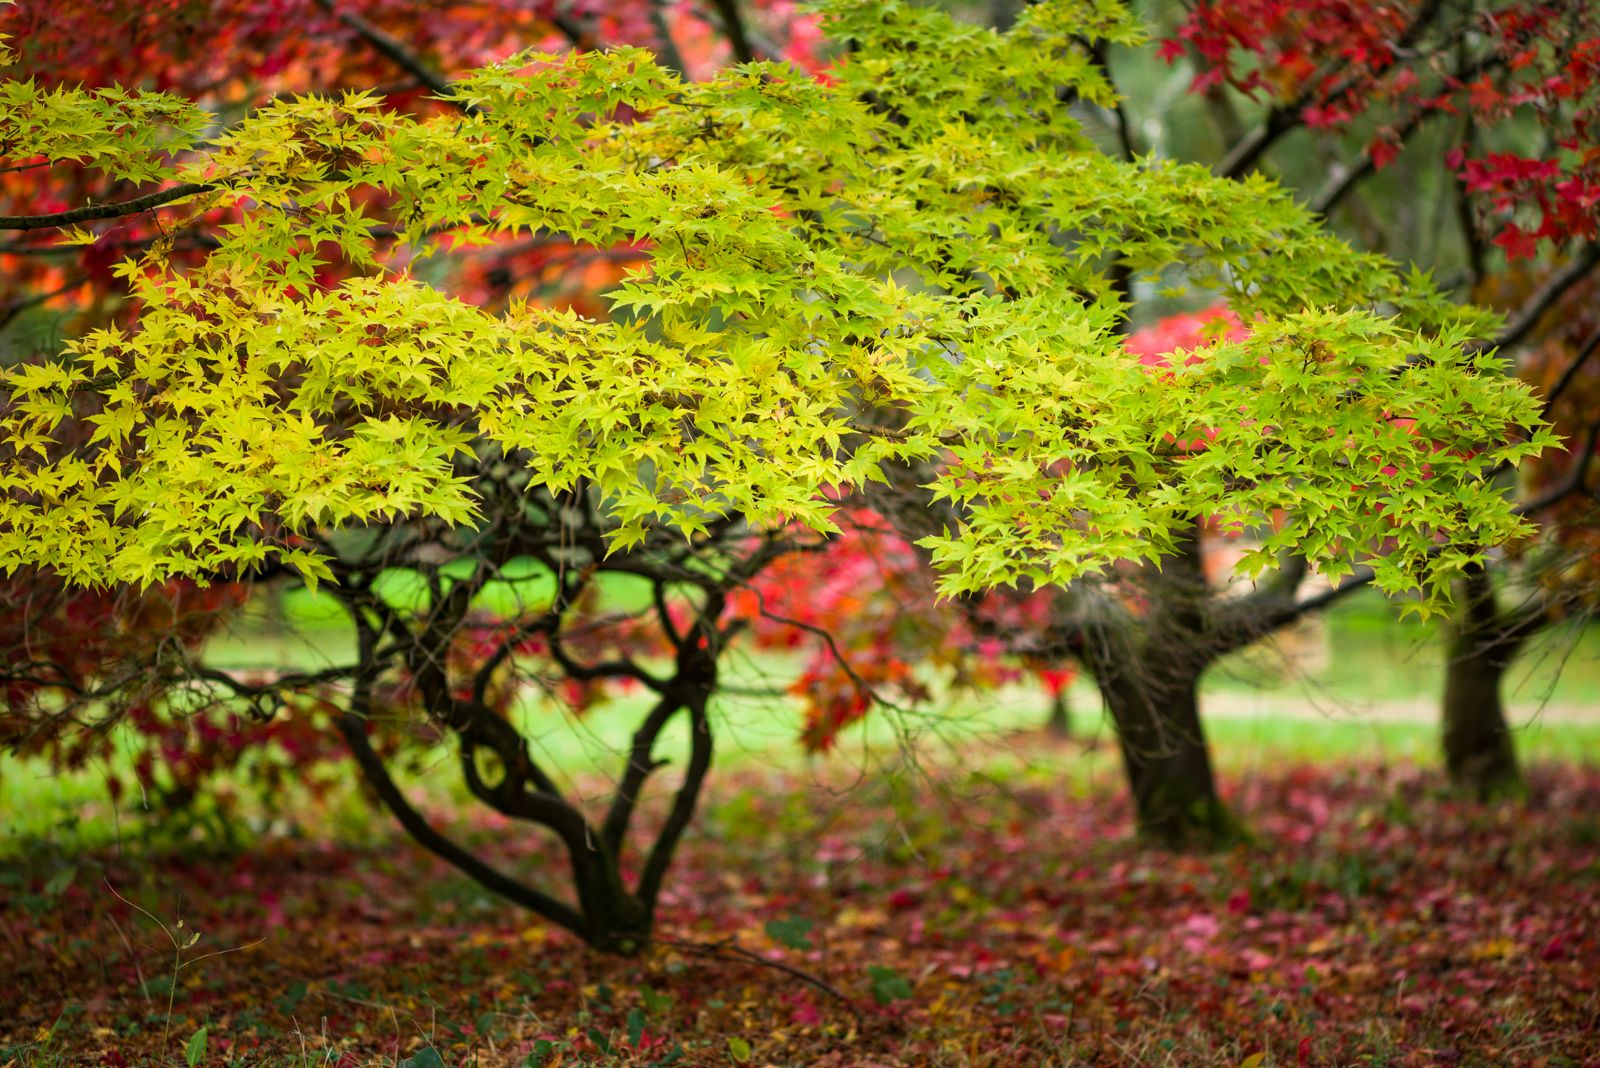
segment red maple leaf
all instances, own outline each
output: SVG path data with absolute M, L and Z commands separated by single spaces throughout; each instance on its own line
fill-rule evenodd
M 1388 165 L 1400 154 L 1401 147 L 1387 131 L 1371 142 L 1368 148 L 1368 152 L 1376 169 L 1382 169 Z
M 1509 261 L 1521 259 L 1535 259 L 1538 251 L 1538 239 L 1536 234 L 1525 231 L 1515 223 L 1507 225 L 1505 229 L 1493 239 L 1493 243 L 1504 249 Z

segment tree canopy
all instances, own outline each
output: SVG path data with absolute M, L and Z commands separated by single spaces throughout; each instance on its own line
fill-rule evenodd
M 830 33 L 857 49 L 826 82 L 769 62 L 742 65 L 705 82 L 685 82 L 643 50 L 521 55 L 457 79 L 446 92 L 456 112 L 421 118 L 387 112 L 371 93 L 276 100 L 224 129 L 198 103 L 158 93 L 6 83 L 0 137 L 12 158 L 81 161 L 117 177 L 161 185 L 145 197 L 0 222 L 6 229 L 62 228 L 65 241 L 94 239 L 82 223 L 161 209 L 169 234 L 219 208 L 237 213 L 201 264 L 178 268 L 156 247 L 118 267 L 140 307 L 136 322 L 75 338 L 62 358 L 7 370 L 0 565 L 44 565 L 81 584 L 224 576 L 279 561 L 315 580 L 324 571 L 307 532 L 424 514 L 467 525 L 483 519 L 462 467 L 514 454 L 539 488 L 593 487 L 614 519 L 622 548 L 662 522 L 693 536 L 718 515 L 830 529 L 831 494 L 882 479 L 886 464 L 933 463 L 933 495 L 959 503 L 959 521 L 925 539 L 950 594 L 1018 580 L 1056 584 L 1119 560 L 1152 560 L 1172 550 L 1174 531 L 1200 513 L 1255 525 L 1290 507 L 1295 518 L 1265 539 L 1258 563 L 1291 547 L 1334 576 L 1374 551 L 1381 588 L 1442 590 L 1482 549 L 1524 529 L 1488 473 L 1547 445 L 1531 395 L 1474 343 L 1488 321 L 1443 299 L 1427 279 L 1340 243 L 1266 179 L 1220 180 L 1199 167 L 1106 158 L 1090 145 L 1060 101 L 1108 94 L 1082 38 L 1134 39 L 1138 31 L 1113 6 L 1039 4 L 1002 36 L 906 4 L 825 3 Z M 452 298 L 426 281 L 433 241 L 471 243 L 497 232 L 558 234 L 593 247 L 645 243 L 649 262 L 613 291 L 607 321 L 518 304 L 501 316 Z M 1112 269 L 1224 293 L 1250 333 L 1154 374 L 1124 353 L 1118 331 L 1128 311 Z M 352 269 L 342 282 L 318 284 L 318 264 L 336 257 Z

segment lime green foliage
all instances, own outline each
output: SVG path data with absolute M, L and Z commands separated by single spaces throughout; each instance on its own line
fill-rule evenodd
M 90 165 L 117 179 L 144 183 L 168 176 L 164 154 L 194 148 L 211 117 L 193 103 L 162 94 L 110 88 L 91 90 L 60 88 L 45 91 L 29 80 L 0 82 L 0 142 L 9 157 L 45 156 L 53 160 L 70 160 Z
M 6 113 L 44 116 L 27 150 L 92 162 L 118 174 L 206 183 L 200 204 L 239 212 L 204 265 L 179 272 L 156 252 L 120 268 L 143 306 L 137 325 L 79 337 L 60 362 L 6 373 L 12 403 L 0 431 L 15 457 L 0 475 L 0 565 L 47 564 L 79 583 L 213 576 L 280 561 L 314 581 L 326 568 L 302 535 L 426 514 L 468 526 L 481 520 L 463 470 L 513 455 L 551 491 L 586 483 L 604 498 L 625 547 L 662 522 L 693 536 L 718 515 L 831 529 L 829 491 L 881 481 L 885 464 L 928 464 L 934 498 L 958 502 L 959 525 L 926 541 L 950 594 L 1019 580 L 1057 584 L 1120 560 L 1157 560 L 1200 512 L 1252 525 L 1288 512 L 1259 559 L 1292 547 L 1333 575 L 1381 543 L 1378 585 L 1440 594 L 1473 554 L 1524 529 L 1486 473 L 1550 444 L 1528 391 L 1468 345 L 1489 323 L 1443 302 L 1429 282 L 1341 244 L 1263 177 L 1236 183 L 1155 159 L 1121 162 L 1095 152 L 1060 99 L 1108 97 L 1084 38 L 1138 39 L 1121 9 L 1105 3 L 1042 3 L 1002 37 L 902 3 L 828 2 L 833 32 L 859 46 L 830 85 L 763 63 L 687 85 L 638 49 L 559 56 L 525 54 L 459 80 L 454 91 L 471 112 L 422 120 L 384 112 L 369 95 L 275 101 L 172 165 L 165 154 L 203 125 L 190 103 L 161 97 L 5 86 Z M 651 261 L 616 290 L 609 322 L 519 305 L 496 315 L 423 285 L 410 269 L 441 230 L 469 243 L 493 233 L 547 232 L 599 247 L 645 242 Z M 1124 354 L 1117 330 L 1129 311 L 1113 271 L 1121 265 L 1139 278 L 1223 293 L 1253 332 L 1173 369 L 1144 368 Z M 355 273 L 330 289 L 315 283 L 320 249 L 334 245 Z M 77 411 L 92 431 L 67 447 L 62 428 Z M 380 224 L 403 231 L 398 249 L 376 239 Z
M 10 34 L 0 34 L 0 67 L 5 67 L 14 62 L 14 52 L 6 42 L 12 38 Z M 17 0 L 0 0 L 0 6 L 13 5 Z

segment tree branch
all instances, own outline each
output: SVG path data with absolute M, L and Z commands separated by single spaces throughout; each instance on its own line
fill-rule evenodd
M 721 20 L 723 33 L 727 38 L 734 54 L 740 63 L 749 63 L 757 58 L 756 50 L 748 34 L 736 0 L 711 0 Z
M 211 190 L 216 187 L 209 183 L 185 183 L 129 200 L 105 204 L 91 205 L 52 214 L 32 216 L 0 216 L 0 230 L 15 230 L 24 231 L 67 226 L 83 222 L 133 215 Z
M 579 681 L 590 681 L 595 679 L 625 677 L 632 678 L 659 694 L 666 688 L 667 684 L 630 659 L 616 659 L 581 665 L 566 652 L 555 628 L 546 631 L 551 656 L 568 676 Z
M 1494 349 L 1508 349 L 1520 343 L 1534 328 L 1545 313 L 1573 287 L 1583 280 L 1600 262 L 1600 242 L 1589 244 L 1576 256 L 1541 285 L 1518 310 L 1492 342 Z
M 1220 176 L 1234 178 L 1239 177 L 1251 169 L 1263 153 L 1284 134 L 1303 124 L 1303 111 L 1314 95 L 1309 89 L 1300 94 L 1291 102 L 1273 107 L 1268 113 L 1264 121 L 1233 146 L 1218 167 L 1217 172 Z M 1395 50 L 1400 51 L 1410 46 L 1438 14 L 1443 5 L 1443 0 L 1428 0 L 1397 40 Z M 1348 78 L 1326 95 L 1327 100 L 1337 98 L 1352 89 L 1354 78 Z M 1308 84 L 1319 84 L 1325 76 L 1321 70 L 1313 75 Z
M 1371 568 L 1362 566 L 1358 568 L 1339 585 L 1288 606 L 1268 616 L 1260 630 L 1261 635 L 1281 628 L 1305 616 L 1321 610 L 1370 585 L 1376 576 Z
M 1293 609 L 1297 592 L 1309 569 L 1308 561 L 1300 554 L 1288 554 L 1281 561 L 1278 571 L 1251 593 L 1221 607 L 1219 617 L 1211 629 L 1214 636 L 1209 642 L 1219 656 L 1242 647 L 1262 636 L 1279 624 L 1274 622 L 1280 615 Z
M 685 701 L 690 715 L 691 751 L 683 782 L 675 796 L 672 808 L 656 839 L 639 878 L 636 896 L 648 908 L 653 908 L 677 845 L 693 816 L 701 787 L 710 769 L 713 747 L 707 712 L 710 682 L 691 693 Z
M 1300 125 L 1299 111 L 1309 102 L 1309 96 L 1303 95 L 1290 104 L 1277 106 L 1270 110 L 1264 120 L 1231 148 L 1216 169 L 1221 177 L 1237 178 L 1248 172 L 1265 152 L 1279 137 Z
M 669 692 L 658 700 L 634 735 L 626 769 L 617 789 L 602 828 L 602 838 L 615 854 L 620 858 L 632 815 L 646 780 L 663 762 L 653 758 L 654 746 L 662 730 L 680 708 L 684 707 L 681 695 Z
M 1102 39 L 1082 42 L 1086 48 L 1090 59 L 1112 91 L 1114 102 L 1111 109 L 1115 122 L 1114 127 L 1117 135 L 1122 158 L 1130 163 L 1137 158 L 1138 151 L 1122 96 L 1117 91 L 1109 60 L 1108 43 Z
M 338 726 L 369 785 L 405 829 L 418 843 L 486 888 L 576 934 L 584 936 L 585 927 L 581 915 L 570 906 L 493 868 L 436 830 L 413 808 L 393 781 L 366 735 L 366 720 L 354 713 L 346 713 L 338 718 Z
M 320 6 L 364 39 L 378 51 L 432 90 L 448 104 L 467 115 L 476 115 L 481 112 L 476 106 L 450 97 L 450 82 L 422 61 L 420 57 L 394 37 L 356 13 L 339 9 L 333 0 L 317 0 Z
M 1308 204 L 1309 210 L 1320 215 L 1327 215 L 1352 191 L 1359 182 L 1376 170 L 1376 163 L 1370 151 L 1364 149 L 1360 158 L 1355 165 L 1323 186 Z M 1402 144 L 1420 127 L 1427 116 L 1418 114 L 1412 118 L 1396 133 Z
M 1600 330 L 1596 330 L 1583 345 L 1572 361 L 1565 369 L 1546 395 L 1541 417 L 1547 420 L 1553 409 L 1585 363 L 1600 347 Z

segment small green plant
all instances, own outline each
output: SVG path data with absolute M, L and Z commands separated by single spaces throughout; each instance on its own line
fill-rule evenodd
M 803 917 L 787 917 L 779 919 L 769 920 L 765 925 L 765 931 L 775 942 L 795 950 L 810 950 L 814 944 L 809 935 L 814 925 L 810 919 Z
M 202 932 L 192 929 L 186 930 L 186 923 L 180 916 L 170 928 L 151 912 L 117 892 L 109 881 L 105 881 L 106 887 L 115 898 L 154 923 L 168 939 L 173 951 L 173 963 L 168 985 L 165 1012 L 162 1018 L 162 1049 L 167 1047 L 179 978 L 183 971 L 204 960 L 250 948 L 265 941 L 265 937 L 240 946 L 206 952 L 190 957 L 184 955 L 202 939 Z M 185 1058 L 190 1068 L 194 1067 L 204 1055 L 207 1039 L 207 1028 L 203 1026 L 191 1038 L 185 1049 Z
M 867 971 L 874 1000 L 881 1006 L 886 1006 L 895 1002 L 912 998 L 914 993 L 911 983 L 892 968 L 880 965 L 868 966 Z
M 207 1026 L 201 1026 L 192 1036 L 186 1045 L 184 1057 L 188 1068 L 196 1068 L 204 1059 L 207 1047 L 208 1031 Z M 425 1068 L 420 1065 L 415 1068 Z

